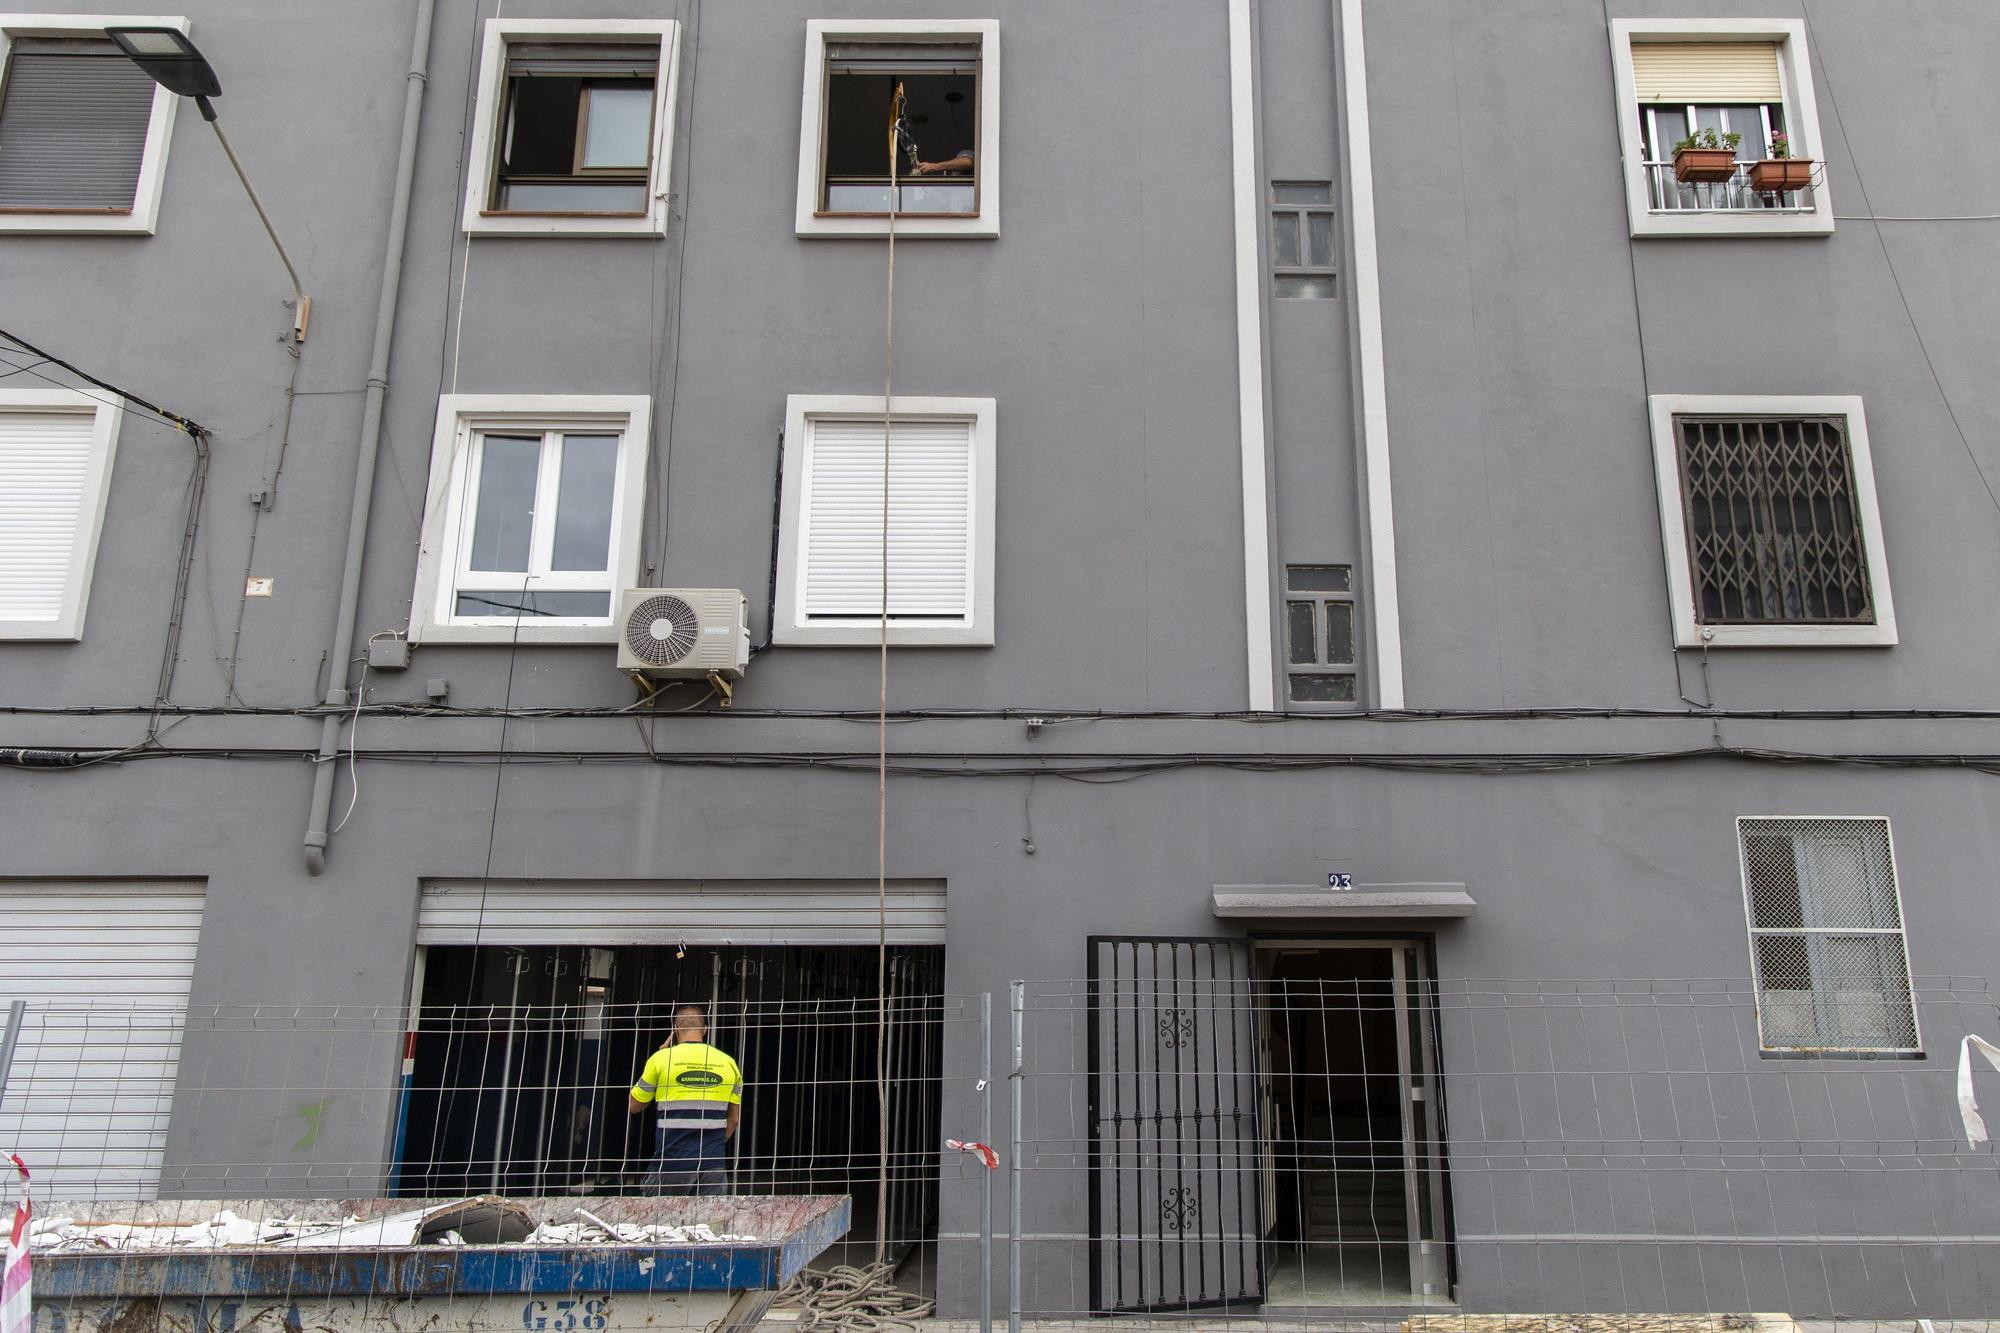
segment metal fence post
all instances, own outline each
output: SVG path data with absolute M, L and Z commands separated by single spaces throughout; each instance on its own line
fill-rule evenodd
M 1024 1085 L 1024 1031 L 1025 981 L 1015 980 L 1010 985 L 1011 1031 L 1011 1103 L 1009 1172 L 1010 1176 L 1009 1295 L 1008 1333 L 1020 1333 L 1022 1314 L 1021 1283 L 1022 1197 L 1022 1165 Z
M 992 1300 L 993 1170 L 981 1170 L 982 1202 L 980 1263 L 980 1327 L 983 1333 L 991 1333 L 993 1304 Z M 981 1093 L 981 1143 L 991 1145 L 992 993 L 981 994 L 981 1035 L 982 1071 L 978 1086 Z
M 0 1102 L 3 1102 L 9 1074 L 18 1043 L 19 1035 L 24 1019 L 26 1001 L 21 999 L 14 999 L 9 1005 L 4 1031 L 0 1031 Z

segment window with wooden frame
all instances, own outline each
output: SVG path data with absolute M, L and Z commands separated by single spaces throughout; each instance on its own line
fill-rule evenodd
M 1760 1044 L 1765 1051 L 1798 1054 L 1917 1054 L 1921 1049 L 1889 821 L 1879 817 L 1747 817 L 1737 820 L 1750 939 L 1757 983 Z
M 1804 24 L 1801 20 L 1698 19 L 1614 19 L 1611 25 L 1620 132 L 1631 235 L 1822 235 L 1833 231 L 1833 221 Z M 1676 149 L 1691 137 L 1719 157 L 1676 165 Z
M 1689 647 L 1893 645 L 1897 636 L 1866 426 L 1859 398 L 1841 397 L 1654 395 L 1651 405 L 1654 453 L 1677 645 Z
M 187 19 L 174 17 L 0 14 L 0 232 L 151 234 L 155 227 L 174 112 L 180 99 L 155 84 L 104 33 L 105 27 L 119 25 L 165 26 L 187 32 Z
M 998 25 L 988 20 L 926 20 L 891 26 L 864 22 L 817 20 L 809 22 L 800 151 L 798 229 L 800 235 L 880 234 L 894 211 L 899 236 L 997 235 L 998 147 Z
M 440 405 L 410 638 L 419 642 L 609 642 L 616 593 L 636 584 L 650 407 L 646 398 L 445 395 Z
M 1290 565 L 1285 568 L 1284 612 L 1287 691 L 1290 703 L 1308 708 L 1317 706 L 1354 707 L 1358 700 L 1356 660 L 1356 615 L 1351 565 Z
M 555 23 L 539 20 L 489 20 L 474 125 L 473 161 L 481 166 L 469 179 L 465 224 L 467 231 L 524 234 L 658 234 L 665 226 L 664 194 L 672 123 L 676 25 L 671 22 L 601 20 Z

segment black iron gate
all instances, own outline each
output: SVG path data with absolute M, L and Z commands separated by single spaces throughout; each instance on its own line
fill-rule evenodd
M 1257 1144 L 1257 1072 L 1252 951 L 1243 940 L 1098 938 L 1092 938 L 1089 973 L 1090 1271 L 1093 1309 L 1103 1312 L 1171 1311 L 1261 1301 L 1263 1292 L 1259 1239 L 1261 1161 Z

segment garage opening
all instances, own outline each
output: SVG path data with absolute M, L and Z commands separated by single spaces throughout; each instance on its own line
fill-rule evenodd
M 860 945 L 585 945 L 429 946 L 399 1149 L 396 1192 L 417 1197 L 494 1193 L 545 1195 L 637 1192 L 655 1154 L 655 1117 L 627 1114 L 626 1095 L 649 1054 L 665 1042 L 679 1006 L 697 1004 L 709 1013 L 709 1042 L 735 1057 L 744 1074 L 742 1126 L 731 1142 L 732 1193 L 850 1193 L 856 1204 L 851 1237 L 873 1239 L 877 1211 L 886 1209 L 892 1261 L 919 1260 L 936 1233 L 942 1027 L 938 1020 L 944 964 L 942 945 L 890 945 L 886 994 L 878 984 L 878 949 Z M 887 1104 L 877 1086 L 877 1032 L 887 1038 Z M 879 1189 L 880 1129 L 886 1116 L 889 1134 L 887 1190 Z

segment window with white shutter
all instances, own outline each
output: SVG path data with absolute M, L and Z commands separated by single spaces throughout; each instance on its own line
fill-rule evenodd
M 85 605 L 105 503 L 120 408 L 73 391 L 52 388 L 0 391 L 0 639 L 76 640 L 81 638 Z
M 890 642 L 908 645 L 990 645 L 992 641 L 994 408 L 993 399 L 897 398 L 886 447 L 882 398 L 793 396 L 788 410 L 775 641 L 789 644 L 862 645 L 879 642 L 886 612 Z M 887 485 L 887 542 L 883 527 L 885 464 Z
M 153 232 L 176 98 L 160 88 L 104 35 L 104 26 L 116 22 L 189 29 L 186 19 L 0 14 L 0 232 Z

